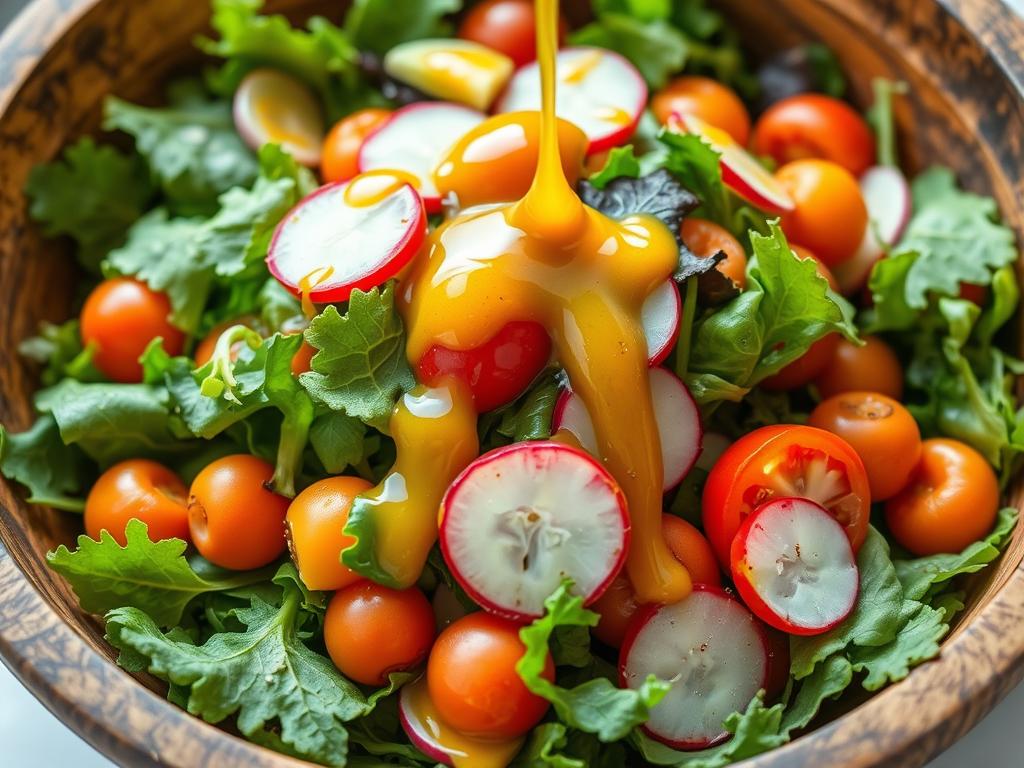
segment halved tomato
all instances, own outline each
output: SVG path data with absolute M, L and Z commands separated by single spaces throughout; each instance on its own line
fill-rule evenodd
M 729 568 L 731 544 L 744 519 L 759 505 L 772 498 L 783 496 L 807 498 L 821 505 L 843 525 L 855 553 L 864 540 L 869 522 L 871 497 L 866 471 L 857 453 L 842 438 L 820 429 L 798 425 L 776 425 L 755 430 L 732 444 L 722 455 L 709 474 L 703 491 L 702 506 L 704 530 L 723 568 Z

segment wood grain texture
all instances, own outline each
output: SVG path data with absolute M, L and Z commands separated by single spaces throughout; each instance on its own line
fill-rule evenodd
M 133 99 L 154 100 L 164 74 L 196 59 L 189 42 L 206 25 L 207 0 L 36 0 L 0 39 L 0 421 L 16 430 L 29 426 L 35 371 L 18 357 L 16 347 L 43 319 L 60 320 L 71 310 L 76 277 L 61 243 L 44 242 L 27 220 L 22 189 L 31 166 L 54 157 L 68 140 L 96 130 L 102 96 L 112 92 Z M 832 46 L 845 64 L 856 100 L 867 101 L 872 76 L 882 74 L 907 80 L 913 89 L 898 111 L 905 159 L 915 169 L 938 161 L 952 166 L 969 186 L 996 197 L 1009 224 L 1024 233 L 1024 26 L 995 0 L 721 0 L 754 46 L 779 47 L 817 37 Z M 186 715 L 156 695 L 157 681 L 133 678 L 116 667 L 97 620 L 81 613 L 64 583 L 45 567 L 44 553 L 61 543 L 73 543 L 80 521 L 68 515 L 26 507 L 17 490 L 0 481 L 0 657 L 45 704 L 90 743 L 124 766 L 302 766 Z M 910 677 L 784 748 L 742 764 L 746 768 L 839 765 L 849 768 L 919 766 L 961 736 L 1024 676 L 1024 528 L 1020 526 L 1004 559 L 970 583 L 970 605 L 944 646 L 942 657 L 917 669 Z M 341 4 L 310 0 L 278 0 L 267 7 L 301 17 L 314 10 L 336 18 Z M 1020 508 L 1024 491 L 1019 481 L 1009 501 Z

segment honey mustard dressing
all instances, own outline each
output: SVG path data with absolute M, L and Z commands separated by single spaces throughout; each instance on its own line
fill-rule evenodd
M 546 328 L 552 340 L 555 356 L 592 416 L 601 456 L 628 499 L 633 534 L 626 570 L 641 601 L 670 603 L 684 598 L 692 588 L 688 572 L 670 553 L 661 533 L 662 495 L 661 451 L 648 380 L 647 350 L 640 321 L 642 301 L 671 275 L 678 262 L 678 245 L 673 235 L 657 219 L 639 214 L 617 222 L 584 205 L 566 179 L 559 152 L 559 131 L 555 113 L 557 0 L 537 0 L 538 48 L 542 82 L 542 106 L 537 169 L 524 197 L 474 212 L 469 210 L 438 227 L 400 285 L 398 300 L 408 333 L 407 356 L 414 367 L 432 345 L 467 351 L 486 343 L 510 321 L 536 321 Z M 423 417 L 402 398 L 390 426 L 398 448 L 398 459 L 392 473 L 366 497 L 374 502 L 375 555 L 398 585 L 414 584 L 437 535 L 437 511 L 448 484 L 478 454 L 475 417 L 469 392 L 453 382 L 442 389 L 452 406 L 446 416 Z M 445 174 L 467 179 L 489 167 L 446 167 Z M 457 153 L 447 161 L 459 165 L 461 155 Z
M 447 755 L 450 763 L 455 768 L 505 768 L 520 750 L 525 739 L 521 738 L 509 740 L 491 741 L 470 737 L 448 726 L 441 718 L 429 695 L 426 676 L 402 688 L 403 711 L 413 728 L 428 735 L 436 746 Z

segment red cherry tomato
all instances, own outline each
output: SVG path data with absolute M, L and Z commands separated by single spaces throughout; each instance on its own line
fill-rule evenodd
M 543 717 L 548 708 L 548 702 L 529 691 L 515 670 L 516 665 L 525 652 L 525 647 L 519 637 L 520 626 L 514 622 L 478 611 L 453 622 L 437 638 L 428 660 L 427 681 L 431 699 L 445 723 L 468 735 L 496 740 L 513 739 L 526 733 Z M 543 676 L 550 681 L 554 681 L 554 665 L 549 653 Z
M 518 67 L 536 60 L 536 18 L 533 0 L 486 0 L 471 8 L 466 14 L 457 32 L 460 38 L 482 44 L 509 56 Z M 559 46 L 563 43 L 568 27 L 564 19 L 559 16 Z
M 994 471 L 982 455 L 968 445 L 955 440 L 936 438 L 922 442 L 920 459 L 904 489 L 886 503 L 886 522 L 895 540 L 915 555 L 922 556 L 943 553 L 958 553 L 973 542 L 987 535 L 994 524 L 999 506 L 999 486 Z
M 666 125 L 674 113 L 693 115 L 707 123 L 726 132 L 739 144 L 746 146 L 750 132 L 750 118 L 744 103 L 733 90 L 710 78 L 698 76 L 684 76 L 671 81 L 654 96 L 651 102 L 651 109 L 661 124 Z
M 721 251 L 726 257 L 716 265 L 716 269 L 729 278 L 742 290 L 746 285 L 747 256 L 743 247 L 735 237 L 724 228 L 708 220 L 689 217 L 683 219 L 680 228 L 680 235 L 687 248 L 697 256 L 703 258 L 708 258 Z
M 366 108 L 353 113 L 336 123 L 327 135 L 323 145 L 321 165 L 321 172 L 325 182 L 345 181 L 359 174 L 358 159 L 359 152 L 364 140 L 391 116 L 390 110 L 375 108 Z
M 337 591 L 328 606 L 324 621 L 324 641 L 334 665 L 347 677 L 365 685 L 377 686 L 386 685 L 389 673 L 412 669 L 426 658 L 434 638 L 434 616 L 430 604 L 417 587 L 400 590 L 392 589 L 367 581 L 361 581 Z
M 814 382 L 822 398 L 828 398 L 841 393 L 855 391 L 866 391 L 879 393 L 900 401 L 903 393 L 903 374 L 902 367 L 894 351 L 878 337 L 865 335 L 861 339 L 865 342 L 861 347 L 844 339 L 837 344 L 832 358 Z
M 82 342 L 86 345 L 94 344 L 96 349 L 93 361 L 97 368 L 111 380 L 123 383 L 134 383 L 142 381 L 142 368 L 138 360 L 153 338 L 162 337 L 164 350 L 173 356 L 181 354 L 185 338 L 184 333 L 172 325 L 168 319 L 171 309 L 170 302 L 165 294 L 153 291 L 143 282 L 129 278 L 112 278 L 101 283 L 90 293 L 83 307 L 80 320 Z
M 773 158 L 780 165 L 796 160 L 808 158 L 824 159 L 839 164 L 857 177 L 876 161 L 874 134 L 862 116 L 846 103 L 824 94 L 806 93 L 789 97 L 773 104 L 759 118 L 753 130 L 752 147 L 756 154 Z
M 737 440 L 724 452 L 709 474 L 704 488 L 702 502 L 704 530 L 722 566 L 729 568 L 731 543 L 744 519 L 761 503 L 778 496 L 795 496 L 810 499 L 824 507 L 844 526 L 855 552 L 859 548 L 865 537 L 869 521 L 871 498 L 867 474 L 860 458 L 851 446 L 839 437 L 823 430 L 800 425 L 777 425 L 758 429 Z
M 836 347 L 841 337 L 837 334 L 832 333 L 814 342 L 801 357 L 789 364 L 773 375 L 763 380 L 760 384 L 763 388 L 773 391 L 784 391 L 798 388 L 805 385 L 818 376 L 834 357 Z
M 186 507 L 188 489 L 173 471 L 155 462 L 142 459 L 122 461 L 106 470 L 94 484 L 87 497 L 84 514 L 85 531 L 92 539 L 99 540 L 101 531 L 106 529 L 121 546 L 126 545 L 125 529 L 129 520 L 138 519 L 147 524 L 149 538 L 154 541 L 171 538 L 189 539 L 188 511 Z
M 776 170 L 775 178 L 789 194 L 796 208 L 781 217 L 781 227 L 790 241 L 808 248 L 828 266 L 835 266 L 845 261 L 855 253 L 862 240 L 868 220 L 867 212 L 857 180 L 843 167 L 827 160 L 808 159 L 794 161 Z
M 476 349 L 458 352 L 436 344 L 428 350 L 417 366 L 420 382 L 434 386 L 447 376 L 453 376 L 465 382 L 471 391 L 478 412 L 487 412 L 509 403 L 521 394 L 545 367 L 551 354 L 551 342 L 544 328 L 535 322 L 513 322 L 508 324 L 490 340 Z
M 614 648 L 620 648 L 624 639 L 631 620 L 639 606 L 634 589 L 626 576 L 621 574 L 615 577 L 605 592 L 589 608 L 600 615 L 599 623 L 593 628 L 593 635 L 607 645 Z

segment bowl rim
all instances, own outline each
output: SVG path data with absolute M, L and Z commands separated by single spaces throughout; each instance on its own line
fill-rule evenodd
M 38 589 L 31 576 L 32 565 L 15 553 L 30 546 L 10 510 L 18 501 L 6 483 L 0 486 L 0 659 L 45 707 L 99 752 L 122 765 L 185 767 L 201 764 L 263 768 L 308 768 L 309 763 L 270 751 L 196 718 L 159 696 L 115 664 L 72 628 L 68 611 Z M 822 754 L 839 755 L 845 768 L 923 764 L 961 737 L 1024 678 L 1024 565 L 1021 561 L 1008 572 L 990 600 L 961 630 L 942 645 L 942 656 L 915 669 L 904 681 L 886 688 L 836 720 L 770 752 L 737 764 L 751 768 L 780 768 L 818 763 Z M 62 0 L 55 11 L 53 0 L 31 0 L 0 37 L 0 115 L 55 43 L 105 0 Z M 936 6 L 984 50 L 1021 100 L 1024 96 L 1024 22 L 998 0 L 933 0 Z M 814 0 L 837 10 L 846 0 Z M 1018 493 L 1016 507 L 1024 506 Z

